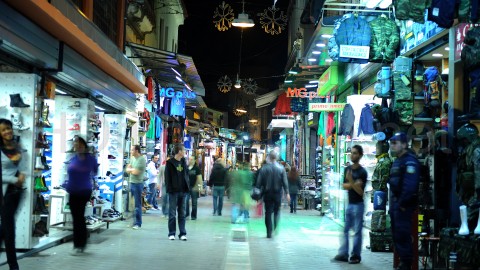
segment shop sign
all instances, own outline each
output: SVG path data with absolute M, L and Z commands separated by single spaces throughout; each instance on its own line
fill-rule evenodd
M 401 21 L 400 32 L 400 54 L 402 55 L 411 50 L 435 36 L 446 29 L 440 27 L 435 23 L 427 20 L 427 15 L 425 15 L 425 24 L 416 23 L 411 20 L 405 21 Z
M 333 91 L 341 84 L 343 84 L 344 77 L 343 70 L 342 72 L 340 71 L 338 66 L 333 65 L 328 68 L 321 76 L 319 80 L 318 91 L 318 96 L 324 96 Z
M 166 88 L 161 88 L 159 94 L 162 97 L 166 97 L 173 98 L 173 97 L 189 99 L 195 99 L 196 97 L 196 93 L 185 89 L 182 91 L 175 91 L 175 89 L 170 87 Z
M 309 103 L 309 111 L 313 112 L 330 111 L 342 111 L 347 103 Z
M 318 113 L 310 112 L 309 112 L 307 116 L 307 125 L 308 127 L 315 126 L 318 124 Z M 325 104 L 324 102 L 323 104 Z
M 364 46 L 344 45 L 340 45 L 340 49 L 339 56 L 342 57 L 348 58 L 365 59 L 369 59 L 370 46 Z
M 461 59 L 461 53 L 464 47 L 464 39 L 466 35 L 470 28 L 476 27 L 480 27 L 480 24 L 472 24 L 462 23 L 458 25 L 457 25 L 455 29 L 455 55 L 454 60 L 457 61 Z
M 293 88 L 293 89 L 289 87 L 286 92 L 286 96 L 289 97 L 305 98 L 309 98 L 311 100 L 315 98 L 325 98 L 329 96 L 319 96 L 317 92 L 307 91 L 307 89 L 305 88 Z

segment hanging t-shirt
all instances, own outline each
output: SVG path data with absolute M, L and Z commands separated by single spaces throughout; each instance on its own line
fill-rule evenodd
M 161 137 L 163 128 L 162 123 L 162 122 L 161 118 L 157 115 L 155 117 L 155 139 L 159 139 Z
M 156 117 L 153 112 L 150 112 L 150 119 L 154 117 L 154 121 L 150 120 L 148 130 L 146 134 L 146 137 L 150 139 L 155 139 L 156 132 L 155 131 Z
M 327 118 L 328 116 L 327 123 L 327 133 L 325 133 L 329 135 L 332 134 L 333 129 L 335 126 L 334 114 L 335 115 L 333 112 L 329 112 Z
M 320 112 L 319 116 L 318 125 L 317 135 L 321 135 L 324 139 L 326 137 L 325 128 L 324 129 L 325 123 L 325 114 L 324 112 Z
M 173 97 L 171 101 L 171 105 L 170 114 L 172 116 L 180 116 L 185 117 L 185 99 L 183 98 Z
M 147 95 L 147 100 L 151 103 L 152 103 L 154 99 L 154 95 L 153 90 L 154 92 L 153 85 L 153 81 L 152 77 L 147 77 L 146 80 L 146 85 L 148 90 Z
M 184 137 L 184 147 L 187 149 L 192 149 L 191 136 L 190 134 L 186 134 Z
M 163 104 L 161 109 L 161 113 L 166 115 L 170 115 L 170 111 L 171 99 L 169 98 L 163 98 L 163 103 L 161 104 Z

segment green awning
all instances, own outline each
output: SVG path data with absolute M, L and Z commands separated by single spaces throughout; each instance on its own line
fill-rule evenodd
M 343 84 L 344 79 L 344 75 L 343 70 L 342 71 L 338 65 L 339 64 L 335 64 L 331 66 L 322 74 L 322 75 L 319 80 L 318 91 L 318 95 L 321 96 L 325 96 L 331 92 L 337 89 L 339 85 Z

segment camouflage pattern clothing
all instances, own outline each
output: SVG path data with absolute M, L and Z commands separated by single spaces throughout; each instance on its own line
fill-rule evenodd
M 459 1 L 458 14 L 458 18 L 460 22 L 470 22 L 471 6 L 471 0 L 461 0 Z
M 374 62 L 389 63 L 393 62 L 395 58 L 395 53 L 400 43 L 399 32 L 398 28 L 394 21 L 391 20 L 386 17 L 379 17 L 369 23 L 372 32 L 370 48 L 370 62 Z
M 390 170 L 393 162 L 388 153 L 385 153 L 378 156 L 377 157 L 378 162 L 377 163 L 372 176 L 372 187 L 377 191 L 388 191 L 387 186 L 388 181 L 390 174 Z
M 456 190 L 457 194 L 462 202 L 469 207 L 467 207 L 467 214 L 469 223 L 473 223 L 477 222 L 478 207 L 471 207 L 477 205 L 478 203 L 477 197 L 475 191 L 480 188 L 480 138 L 478 138 L 465 148 L 460 155 L 457 161 L 457 167 Z
M 423 24 L 425 21 L 425 12 L 426 8 L 431 6 L 431 0 L 394 0 L 393 2 L 395 9 L 395 15 L 396 19 L 401 20 L 412 20 L 415 22 Z
M 399 124 L 402 125 L 412 125 L 413 123 L 413 101 L 399 101 L 395 102 L 395 111 L 397 111 L 399 118 Z
M 466 35 L 464 39 L 465 46 L 462 50 L 461 57 L 463 63 L 466 71 L 471 71 L 475 69 L 480 68 L 480 27 L 473 27 L 475 28 L 470 28 Z
M 393 78 L 395 93 L 395 101 L 409 101 L 413 100 L 412 92 L 411 91 L 411 87 L 407 85 L 403 82 L 402 77 L 404 77 L 411 81 L 411 77 L 409 73 L 410 72 L 404 72 L 394 71 L 393 74 Z

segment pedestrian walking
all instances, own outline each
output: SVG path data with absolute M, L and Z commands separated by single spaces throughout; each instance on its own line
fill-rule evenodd
M 213 215 L 218 214 L 218 217 L 222 215 L 223 204 L 223 200 L 225 192 L 225 187 L 227 183 L 227 170 L 225 167 L 225 161 L 221 158 L 217 158 L 213 166 L 208 185 L 213 188 L 212 194 L 213 196 Z
M 297 196 L 299 192 L 302 188 L 302 186 L 299 174 L 297 168 L 293 165 L 287 175 L 288 181 L 289 190 L 290 198 L 290 213 L 296 213 L 297 207 Z
M 141 153 L 141 149 L 139 145 L 133 145 L 131 149 L 130 163 L 127 165 L 126 172 L 130 175 L 129 179 L 131 192 L 134 199 L 135 208 L 134 212 L 132 229 L 138 230 L 142 224 L 142 195 L 144 184 L 144 178 L 146 167 L 146 161 L 145 157 Z
M 156 197 L 157 199 L 158 175 L 159 172 L 158 167 L 158 162 L 159 158 L 158 155 L 153 155 L 147 167 L 148 182 L 149 194 L 147 198 L 147 202 L 152 206 L 154 210 L 159 210 Z
M 203 178 L 200 169 L 196 163 L 196 159 L 193 155 L 189 157 L 188 163 L 189 183 L 191 188 L 189 193 L 187 193 L 185 198 L 186 218 L 191 217 L 191 220 L 197 220 L 197 211 L 198 199 L 203 186 Z M 190 214 L 190 197 L 191 198 L 192 210 Z

